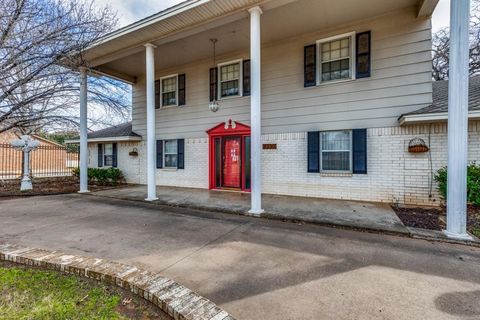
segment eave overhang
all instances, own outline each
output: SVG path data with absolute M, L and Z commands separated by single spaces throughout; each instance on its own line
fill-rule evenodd
M 424 123 L 443 122 L 448 120 L 448 112 L 442 112 L 438 113 L 416 114 L 404 115 L 399 118 L 399 123 L 401 126 L 415 124 Z M 468 120 L 476 120 L 480 119 L 480 111 L 468 111 Z
M 142 141 L 142 138 L 138 136 L 122 136 L 118 137 L 106 137 L 92 138 L 88 138 L 86 142 L 91 143 L 97 142 L 95 143 L 102 142 L 135 142 Z M 80 140 L 78 139 L 74 139 L 70 140 L 66 140 L 65 143 L 68 144 L 75 144 L 80 142 Z

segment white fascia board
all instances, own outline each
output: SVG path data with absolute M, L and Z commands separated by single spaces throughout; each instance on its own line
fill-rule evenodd
M 138 141 L 142 141 L 142 137 L 132 136 L 123 136 L 121 137 L 109 137 L 95 138 L 91 138 L 87 139 L 87 142 L 119 142 Z M 79 139 L 76 139 L 72 140 L 66 140 L 65 142 L 66 144 L 70 144 L 79 143 L 80 141 Z
M 417 6 L 417 17 L 420 18 L 427 17 L 431 17 L 439 1 L 440 0 L 419 0 L 419 2 Z
M 400 126 L 405 125 L 420 123 L 436 122 L 447 121 L 448 119 L 448 112 L 440 112 L 442 113 L 419 114 L 415 114 L 403 116 L 399 119 Z M 476 111 L 469 111 L 468 116 L 468 120 L 473 120 L 480 119 L 480 111 L 474 110 Z
M 189 1 L 185 1 L 175 6 L 169 8 L 158 13 L 133 23 L 110 33 L 104 37 L 100 39 L 87 48 L 86 51 L 99 45 L 132 32 L 156 23 L 163 20 L 206 3 L 210 2 L 212 0 L 193 0 Z

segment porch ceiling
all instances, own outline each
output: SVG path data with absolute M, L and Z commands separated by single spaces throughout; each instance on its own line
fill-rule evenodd
M 249 49 L 249 20 L 246 8 L 259 3 L 264 11 L 262 18 L 262 42 L 267 43 L 302 34 L 319 30 L 326 29 L 409 7 L 417 7 L 418 15 L 425 14 L 429 9 L 424 6 L 432 6 L 432 1 L 420 0 L 398 0 L 394 1 L 376 0 L 364 0 L 360 2 L 356 0 L 279 0 L 273 1 L 243 0 L 230 0 L 237 5 L 226 9 L 231 10 L 231 14 L 223 14 L 221 18 L 211 19 L 207 22 L 199 24 L 194 28 L 187 28 L 170 32 L 170 35 L 159 37 L 162 31 L 153 29 L 146 32 L 130 31 L 139 35 L 135 45 L 128 47 L 123 35 L 112 39 L 91 49 L 87 53 L 87 58 L 93 67 L 102 73 L 133 82 L 145 72 L 145 56 L 143 44 L 149 42 L 156 45 L 155 56 L 156 70 L 161 70 L 199 60 L 211 58 L 212 48 L 209 39 L 214 38 L 218 39 L 217 52 L 219 56 L 231 52 Z M 197 0 L 190 3 L 209 2 L 205 0 Z M 229 0 L 221 3 L 231 3 Z

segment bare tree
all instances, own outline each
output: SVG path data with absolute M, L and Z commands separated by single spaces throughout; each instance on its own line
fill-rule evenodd
M 17 128 L 26 133 L 35 132 L 41 129 L 56 128 L 69 129 L 78 125 L 79 81 L 76 70 L 79 65 L 85 65 L 81 52 L 115 27 L 117 20 L 109 7 L 97 8 L 94 3 L 81 0 L 1 0 L 0 7 L 0 133 L 13 128 Z M 130 105 L 129 96 L 130 86 L 104 77 L 89 77 L 89 111 L 89 121 L 95 123 L 100 122 L 111 123 L 112 116 L 126 118 Z
M 432 68 L 432 76 L 435 81 L 448 79 L 448 69 L 450 40 L 449 35 L 450 33 L 448 28 L 443 28 L 435 33 L 432 38 L 433 55 Z M 470 51 L 469 49 L 470 58 L 469 71 L 470 75 L 475 75 L 480 74 L 480 0 L 473 0 L 470 18 Z

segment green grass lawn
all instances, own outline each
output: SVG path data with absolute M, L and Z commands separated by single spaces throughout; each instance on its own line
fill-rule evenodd
M 128 319 L 116 310 L 122 299 L 120 295 L 109 289 L 104 285 L 51 271 L 46 271 L 38 269 L 28 269 L 13 267 L 6 267 L 0 266 L 0 319 Z

